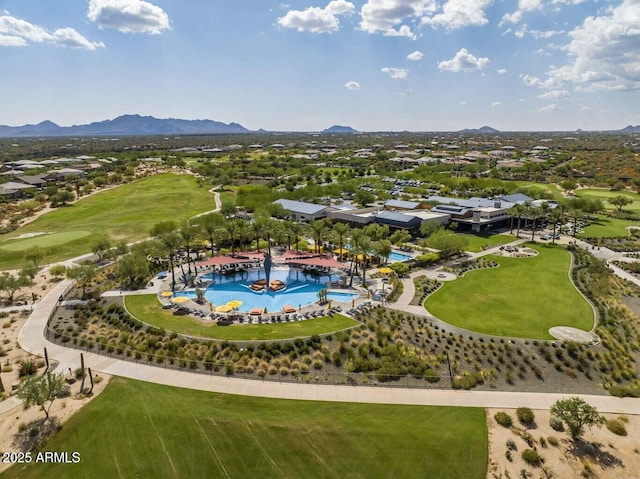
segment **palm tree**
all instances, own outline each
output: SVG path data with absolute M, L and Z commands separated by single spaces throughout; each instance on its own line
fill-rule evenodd
M 558 222 L 562 223 L 564 221 L 564 217 L 566 213 L 566 207 L 563 205 L 559 205 L 552 210 L 550 215 L 550 219 L 553 223 L 553 227 L 552 244 L 553 242 L 555 245 L 557 224 Z
M 321 246 L 329 227 L 328 222 L 324 219 L 311 222 L 308 226 L 308 230 L 309 234 L 313 237 L 315 244 L 316 253 L 320 253 Z
M 366 288 L 366 267 L 367 261 L 370 257 L 373 251 L 373 243 L 370 237 L 366 235 L 362 235 L 358 242 L 357 248 L 359 252 L 362 256 L 362 263 L 361 261 L 362 273 L 363 284 Z
M 299 240 L 304 228 L 302 224 L 300 223 L 289 220 L 287 220 L 284 224 L 288 235 L 293 236 L 295 245 L 297 250 L 299 250 Z M 291 244 L 287 245 L 290 249 Z
M 161 243 L 168 253 L 171 270 L 172 278 L 172 291 L 174 291 L 176 286 L 175 275 L 175 257 L 176 253 L 182 242 L 182 239 L 179 234 L 174 231 L 162 234 L 159 238 Z
M 267 225 L 266 218 L 257 216 L 259 217 L 254 217 L 250 224 L 251 230 L 255 238 L 257 251 L 260 252 L 260 248 L 259 243 L 260 239 L 262 239 L 267 231 Z
M 336 223 L 333 227 L 332 232 L 333 236 L 338 244 L 339 250 L 339 260 L 342 261 L 343 259 L 343 253 L 345 241 L 348 237 L 350 233 L 351 229 L 349 225 L 345 223 Z
M 360 253 L 359 249 L 360 245 L 361 239 L 364 235 L 364 231 L 361 229 L 356 229 L 352 231 L 350 244 L 352 249 L 350 250 L 352 257 L 350 272 L 350 281 L 349 286 L 351 287 L 353 283 L 353 276 L 357 273 L 358 269 L 358 263 L 357 258 Z
M 524 206 L 520 204 L 515 205 L 509 209 L 509 212 L 513 218 L 514 215 L 517 219 L 517 228 L 516 237 L 520 239 L 519 232 L 520 234 L 521 218 L 525 212 L 525 206 Z
M 374 244 L 374 247 L 378 256 L 384 258 L 384 264 L 386 265 L 390 256 L 392 252 L 392 243 L 388 240 L 382 240 Z
M 198 219 L 202 234 L 209 240 L 212 254 L 213 256 L 214 246 L 214 241 L 215 237 L 220 231 L 221 227 L 224 223 L 224 218 L 221 214 L 217 213 L 211 213 L 203 216 Z
M 528 216 L 532 221 L 532 234 L 531 241 L 533 242 L 534 241 L 537 222 L 537 220 L 541 218 L 543 215 L 543 211 L 541 207 L 537 207 L 531 206 L 533 207 L 528 208 Z
M 187 254 L 188 273 L 191 277 L 192 272 L 191 267 L 190 247 L 196 235 L 196 232 L 192 224 L 188 221 L 183 221 L 180 226 L 179 233 L 185 245 Z
M 243 227 L 240 220 L 233 219 L 224 223 L 223 229 L 225 233 L 231 244 L 231 248 L 232 256 L 235 256 L 235 245 L 236 239 L 240 236 L 241 230 Z

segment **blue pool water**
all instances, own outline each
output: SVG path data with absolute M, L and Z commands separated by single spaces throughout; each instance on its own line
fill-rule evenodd
M 389 261 L 392 262 L 400 262 L 412 259 L 412 256 L 407 254 L 402 253 L 395 251 L 393 251 L 389 257 Z
M 261 293 L 252 291 L 249 287 L 252 282 L 266 277 L 263 270 L 256 270 L 229 275 L 211 274 L 204 276 L 204 278 L 215 282 L 205 290 L 205 298 L 211 303 L 218 306 L 234 300 L 242 301 L 239 311 L 248 312 L 253 308 L 266 308 L 268 312 L 275 312 L 280 311 L 284 305 L 291 305 L 295 308 L 308 305 L 318 300 L 317 293 L 322 289 L 326 288 L 329 281 L 337 282 L 341 279 L 339 275 L 314 276 L 294 269 L 284 268 L 278 268 L 271 271 L 270 280 L 281 280 L 287 285 L 286 289 L 278 292 L 266 291 Z M 328 299 L 332 301 L 349 302 L 357 296 L 357 294 L 337 292 L 328 293 Z M 195 297 L 195 292 L 177 292 L 174 296 L 182 296 Z

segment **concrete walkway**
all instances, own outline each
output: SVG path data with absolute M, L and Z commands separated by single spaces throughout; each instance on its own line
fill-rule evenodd
M 85 366 L 91 367 L 93 371 L 161 384 L 213 392 L 274 398 L 347 402 L 422 405 L 443 405 L 473 407 L 493 407 L 512 408 L 527 406 L 536 409 L 548 409 L 556 401 L 569 395 L 531 392 L 474 391 L 395 388 L 391 387 L 341 386 L 274 382 L 213 376 L 185 371 L 169 370 L 141 363 L 130 362 L 85 352 Z M 50 359 L 60 362 L 56 371 L 67 373 L 80 366 L 80 351 L 54 344 L 45 339 L 43 333 L 49 316 L 60 296 L 71 284 L 70 280 L 63 280 L 39 302 L 19 333 L 18 340 L 21 347 L 31 353 L 42 356 L 46 347 Z M 602 412 L 640 414 L 640 399 L 621 399 L 608 396 L 582 395 L 583 398 Z

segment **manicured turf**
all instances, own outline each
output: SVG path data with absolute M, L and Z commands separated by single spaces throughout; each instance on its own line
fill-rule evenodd
M 71 236 L 77 235 L 76 239 L 58 238 L 61 240 L 53 242 L 45 236 L 27 241 L 29 246 L 36 244 L 49 248 L 50 252 L 43 263 L 65 259 L 90 252 L 90 243 L 102 233 L 107 233 L 115 239 L 130 241 L 140 240 L 148 236 L 151 228 L 156 223 L 168 220 L 179 220 L 215 208 L 214 196 L 203 187 L 198 187 L 195 178 L 189 175 L 162 174 L 139 180 L 86 198 L 71 206 L 63 207 L 44 215 L 33 222 L 9 234 L 0 237 L 0 268 L 5 269 L 20 267 L 23 261 L 23 250 L 12 250 L 6 249 L 6 245 L 12 245 L 14 240 L 9 239 L 22 234 L 35 232 L 64 233 Z
M 125 306 L 132 315 L 144 322 L 165 330 L 198 337 L 225 340 L 278 340 L 299 337 L 304 337 L 337 331 L 360 325 L 357 321 L 338 314 L 329 316 L 294 322 L 269 324 L 237 324 L 226 326 L 220 326 L 214 321 L 190 317 L 186 315 L 175 315 L 172 310 L 163 310 L 155 295 L 134 295 L 125 297 Z
M 554 326 L 571 326 L 587 331 L 594 325 L 594 314 L 592 308 L 573 286 L 568 275 L 571 255 L 561 247 L 549 245 L 526 245 L 539 251 L 539 256 L 527 258 L 510 258 L 495 256 L 487 256 L 501 265 L 497 268 L 472 271 L 452 282 L 448 282 L 425 301 L 425 306 L 433 314 L 442 320 L 462 328 L 488 334 L 511 337 L 552 339 L 547 330 Z
M 596 237 L 624 237 L 629 236 L 628 226 L 640 226 L 639 222 L 628 221 L 619 219 L 602 216 L 599 216 L 597 220 L 591 222 L 591 224 L 584 228 L 584 231 L 577 236 L 582 237 L 587 237 L 591 238 Z
M 103 393 L 74 416 L 42 450 L 79 452 L 82 460 L 77 464 L 34 464 L 14 467 L 4 474 L 6 478 L 47 479 L 78 477 L 95 479 L 120 477 L 161 478 L 248 478 L 318 478 L 322 477 L 349 478 L 396 478 L 484 479 L 487 468 L 488 435 L 484 409 L 442 407 L 362 404 L 277 400 L 216 394 L 114 378 Z
M 516 240 L 515 236 L 497 234 L 485 236 L 484 235 L 462 234 L 458 234 L 468 240 L 468 244 L 464 251 L 473 252 L 481 252 L 485 245 L 493 246 L 505 244 Z
M 43 248 L 59 247 L 61 245 L 90 235 L 90 231 L 75 230 L 77 231 L 68 231 L 56 233 L 40 235 L 33 237 L 8 240 L 0 243 L 0 249 L 10 251 L 18 251 L 22 252 L 34 246 L 39 246 Z
M 552 195 L 553 199 L 557 200 L 562 198 L 561 190 L 554 184 L 542 183 L 527 181 L 514 181 L 511 183 L 516 183 L 520 188 L 528 190 L 535 191 L 546 192 Z
M 605 189 L 576 189 L 576 195 L 580 197 L 595 199 L 593 198 L 601 199 L 606 209 L 613 210 L 617 210 L 617 207 L 608 201 L 618 196 L 624 196 L 632 200 L 634 203 L 624 206 L 623 211 L 631 211 L 640 212 L 640 195 L 636 193 L 628 191 L 613 191 Z

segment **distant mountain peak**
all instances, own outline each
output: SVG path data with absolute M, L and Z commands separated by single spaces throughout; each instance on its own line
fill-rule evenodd
M 83 125 L 75 125 L 68 127 L 61 127 L 50 121 L 46 120 L 36 125 L 27 125 L 16 127 L 0 126 L 0 137 L 36 137 L 43 136 L 47 137 L 72 136 L 143 135 L 185 134 L 190 135 L 223 134 L 249 133 L 251 131 L 236 123 L 227 124 L 211 120 L 187 120 L 171 118 L 165 119 L 159 119 L 152 116 L 144 116 L 137 114 L 125 114 L 110 120 L 106 120 Z
M 492 127 L 488 126 L 482 126 L 482 127 L 475 129 L 468 129 L 460 130 L 459 133 L 480 134 L 487 134 L 500 133 L 500 131 Z
M 349 126 L 335 125 L 332 126 L 322 131 L 322 133 L 358 133 L 358 130 L 356 130 Z
M 628 126 L 620 130 L 618 130 L 618 132 L 623 133 L 640 133 L 640 125 L 632 126 L 634 125 L 628 125 Z

